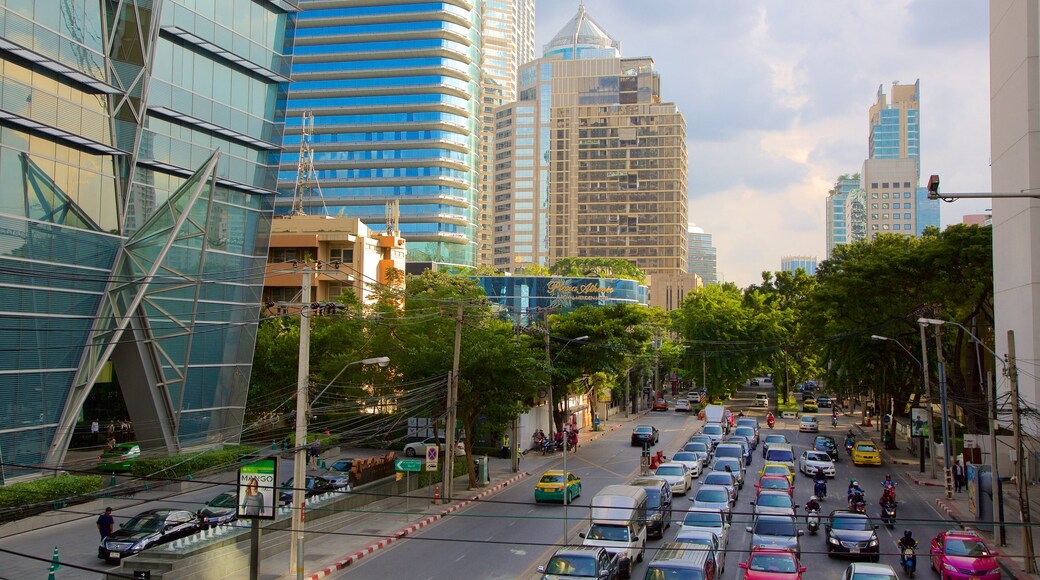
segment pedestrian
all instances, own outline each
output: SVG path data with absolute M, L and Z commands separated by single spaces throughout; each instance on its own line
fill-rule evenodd
M 97 445 L 99 440 L 100 431 L 99 424 L 98 420 L 95 418 L 90 425 L 92 445 Z
M 112 533 L 114 526 L 114 519 L 112 515 L 113 509 L 110 507 L 106 507 L 103 514 L 98 517 L 96 523 L 98 529 L 102 540 L 103 540 Z
M 116 427 L 114 422 L 111 418 L 107 426 L 107 433 L 108 439 L 115 439 L 116 433 Z
M 966 485 L 965 469 L 960 460 L 957 460 L 953 467 L 953 476 L 956 493 L 960 493 Z
M 129 442 L 129 437 L 130 427 L 128 421 L 124 420 L 121 420 L 120 425 L 120 442 L 124 443 Z
M 311 443 L 310 448 L 310 453 L 311 457 L 315 460 L 315 465 L 317 462 L 317 460 L 320 454 L 320 443 L 316 437 L 315 440 Z

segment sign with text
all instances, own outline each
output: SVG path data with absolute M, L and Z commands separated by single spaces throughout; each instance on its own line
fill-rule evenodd
M 237 517 L 245 519 L 264 519 L 271 520 L 275 519 L 276 494 L 275 483 L 277 479 L 277 458 L 268 458 L 246 465 L 241 466 L 238 472 L 238 480 L 237 494 L 238 500 Z
M 422 471 L 422 459 L 397 459 L 395 462 L 395 471 L 400 472 L 417 472 Z
M 915 437 L 925 438 L 929 437 L 928 410 L 923 407 L 913 407 L 910 409 L 911 431 L 911 437 Z

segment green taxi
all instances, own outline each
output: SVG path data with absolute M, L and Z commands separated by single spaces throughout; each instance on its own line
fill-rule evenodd
M 571 472 L 564 472 L 560 470 L 549 470 L 543 474 L 535 487 L 534 493 L 535 501 L 540 502 L 551 501 L 562 502 L 571 503 L 573 499 L 579 497 L 581 492 L 581 479 Z M 566 487 L 564 483 L 566 479 Z
M 132 464 L 140 457 L 141 451 L 139 445 L 135 443 L 126 443 L 122 444 L 118 444 L 108 451 L 104 452 L 99 458 L 96 469 L 103 471 L 123 472 L 132 470 Z

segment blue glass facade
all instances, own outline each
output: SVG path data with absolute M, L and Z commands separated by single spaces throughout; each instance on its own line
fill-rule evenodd
M 830 258 L 835 247 L 849 242 L 848 205 L 849 192 L 860 187 L 859 174 L 850 177 L 846 175 L 840 176 L 826 199 L 825 206 L 827 233 L 827 257 Z
M 303 201 L 305 213 L 359 217 L 370 229 L 385 229 L 387 201 L 400 201 L 399 229 L 408 242 L 408 260 L 476 266 L 480 162 L 482 27 L 483 2 L 464 0 L 370 3 L 361 7 L 347 0 L 320 3 L 304 0 L 297 22 L 297 35 L 279 177 L 277 212 L 291 213 L 299 166 L 303 113 L 313 113 L 314 121 L 310 142 L 314 171 L 308 175 L 320 186 L 322 198 Z
M 916 199 L 915 201 L 917 209 L 916 218 L 916 235 L 919 236 L 923 234 L 925 228 L 930 227 L 940 228 L 940 200 L 937 199 L 933 200 L 928 198 L 928 192 L 927 187 L 918 187 L 916 191 Z
M 526 325 L 531 324 L 539 309 L 552 308 L 558 312 L 571 310 L 582 306 L 624 303 L 647 305 L 649 296 L 648 287 L 633 280 L 606 278 L 588 278 L 525 276 L 483 276 L 476 279 L 492 302 L 502 308 L 517 324 Z
M 803 270 L 810 276 L 815 275 L 817 267 L 817 261 L 815 256 L 784 256 L 782 259 L 781 270 L 794 274 L 799 270 Z
M 237 440 L 241 433 L 276 185 L 276 165 L 296 8 L 294 0 L 144 0 L 104 3 L 93 0 L 0 0 L 0 290 L 7 299 L 8 344 L 18 345 L 0 352 L 0 458 L 5 464 L 60 464 L 86 397 L 97 383 L 117 382 L 143 448 L 175 452 L 184 446 Z M 0 475 L 11 479 L 31 470 L 7 468 Z

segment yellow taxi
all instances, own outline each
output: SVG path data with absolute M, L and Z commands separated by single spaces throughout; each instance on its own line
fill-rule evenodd
M 769 462 L 764 465 L 763 469 L 758 472 L 759 476 L 772 475 L 778 475 L 787 477 L 792 486 L 795 482 L 795 475 L 788 465 L 783 463 L 777 463 Z
M 807 398 L 803 398 L 802 404 L 802 408 L 803 412 L 818 412 L 818 407 L 817 403 L 815 399 L 810 397 L 805 397 Z
M 879 450 L 873 442 L 869 441 L 856 441 L 852 450 L 852 460 L 855 465 L 875 465 L 880 466 L 882 463 Z
M 573 499 L 579 497 L 581 492 L 581 479 L 571 472 L 565 472 L 561 470 L 549 470 L 543 474 L 535 487 L 534 494 L 535 502 L 552 501 L 564 502 L 566 497 L 566 503 L 571 503 Z

